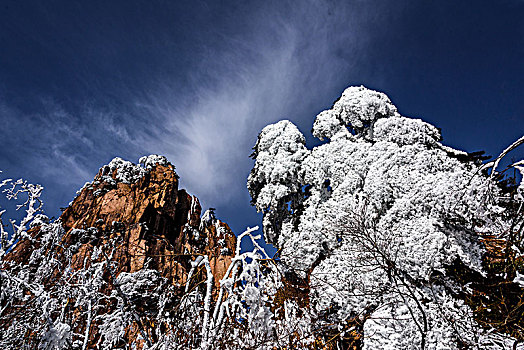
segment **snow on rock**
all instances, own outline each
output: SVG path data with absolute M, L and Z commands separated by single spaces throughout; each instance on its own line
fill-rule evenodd
M 46 215 L 42 214 L 36 214 L 34 218 L 30 225 L 30 228 L 34 228 L 35 227 L 44 225 L 49 223 L 50 222 L 48 217 Z
M 105 165 L 100 168 L 100 179 L 104 182 L 114 185 L 118 182 L 129 184 L 135 183 L 154 167 L 158 165 L 166 166 L 166 165 L 170 164 L 165 156 L 157 155 L 150 155 L 148 156 L 144 156 L 139 159 L 139 164 L 135 164 L 129 161 L 126 161 L 119 157 L 115 157 L 109 164 Z M 89 182 L 83 187 L 91 185 Z
M 145 169 L 133 163 L 126 161 L 119 157 L 115 157 L 110 163 L 100 168 L 101 176 L 109 175 L 109 176 L 113 175 L 115 180 L 119 182 L 126 183 L 135 183 L 142 177 L 146 174 Z
M 145 169 L 150 169 L 155 166 L 158 165 L 166 166 L 169 163 L 166 157 L 161 155 L 150 155 L 148 156 L 144 156 L 139 159 L 139 164 L 143 165 Z
M 211 209 L 206 210 L 202 216 L 200 220 L 200 225 L 199 229 L 202 231 L 207 227 L 215 224 L 217 221 L 213 208 L 209 208 Z
M 165 156 L 157 155 L 149 155 L 140 158 L 138 164 L 135 164 L 118 157 L 113 158 L 110 163 L 101 167 L 98 175 L 93 182 L 86 182 L 83 187 L 76 192 L 77 196 L 86 188 L 91 189 L 95 186 L 102 184 L 109 185 L 109 188 L 116 187 L 117 183 L 121 183 L 130 184 L 135 183 L 149 172 L 154 167 L 158 165 L 164 166 L 171 165 Z M 107 192 L 107 188 L 105 187 L 94 190 L 94 197 L 99 196 Z

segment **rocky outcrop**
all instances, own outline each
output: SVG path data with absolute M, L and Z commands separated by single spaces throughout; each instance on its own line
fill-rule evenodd
M 185 292 L 186 284 L 196 286 L 206 280 L 205 271 L 195 271 L 188 284 L 188 274 L 200 256 L 207 256 L 213 277 L 215 287 L 212 293 L 215 297 L 221 280 L 230 264 L 236 248 L 236 238 L 227 224 L 217 220 L 212 208 L 203 214 L 199 199 L 178 188 L 179 182 L 174 166 L 161 156 L 141 157 L 142 167 L 115 157 L 108 165 L 102 167 L 92 182 L 86 183 L 55 223 L 38 225 L 28 231 L 29 237 L 19 242 L 5 260 L 4 268 L 14 274 L 27 268 L 42 280 L 46 290 L 54 291 L 54 284 L 63 283 L 66 272 L 72 276 L 71 282 L 78 278 L 74 271 L 88 271 L 90 266 L 101 262 L 103 267 L 102 280 L 99 284 L 102 297 L 95 310 L 93 306 L 79 306 L 73 297 L 67 299 L 60 318 L 71 318 L 70 324 L 77 325 L 72 330 L 73 348 L 98 348 L 102 334 L 96 325 L 104 315 L 114 311 L 127 298 L 122 294 L 119 303 L 110 299 L 122 293 L 127 276 L 133 275 L 132 284 L 142 283 L 154 289 L 159 287 L 159 276 L 179 296 Z M 129 346 L 142 347 L 145 337 L 155 337 L 153 324 L 143 335 L 144 323 L 148 322 L 146 315 L 151 312 L 147 303 L 149 290 L 143 292 L 144 301 L 134 303 L 132 299 L 124 306 L 139 315 L 131 327 L 127 327 L 121 343 L 111 343 L 111 347 Z M 53 263 L 52 271 L 44 279 L 39 271 L 44 256 Z M 58 226 L 61 233 L 53 235 L 60 241 L 51 245 L 48 232 L 50 225 Z M 4 329 L 12 326 L 11 320 L 0 325 Z M 11 313 L 16 314 L 18 310 L 14 307 Z
M 168 278 L 174 283 L 184 284 L 189 266 L 188 262 L 197 255 L 208 255 L 214 275 L 214 280 L 218 283 L 230 263 L 236 244 L 236 239 L 228 225 L 216 219 L 211 211 L 207 212 L 201 221 L 201 208 L 198 198 L 189 194 L 183 189 L 178 189 L 178 177 L 172 164 L 165 162 L 153 166 L 133 183 L 129 181 L 118 181 L 122 168 L 108 166 L 102 167 L 92 183 L 86 184 L 59 219 L 67 233 L 63 240 L 66 246 L 74 243 L 77 239 L 78 229 L 94 233 L 94 240 L 82 245 L 72 260 L 72 268 L 78 268 L 90 253 L 94 245 L 117 235 L 121 237 L 121 242 L 112 259 L 119 262 L 119 272 L 135 272 L 141 270 L 148 262 L 148 267 L 160 271 L 162 276 Z

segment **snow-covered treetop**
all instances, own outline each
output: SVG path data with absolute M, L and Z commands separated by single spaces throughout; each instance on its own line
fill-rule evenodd
M 331 109 L 321 112 L 317 117 L 313 126 L 313 135 L 321 140 L 325 138 L 332 138 L 339 133 L 348 134 L 347 128 L 351 129 L 357 136 L 363 136 L 367 138 L 371 138 L 373 133 L 373 124 L 379 119 L 399 115 L 396 108 L 385 94 L 365 88 L 364 86 L 357 87 L 353 86 L 346 89 L 340 98 L 336 101 Z
M 439 130 L 435 127 L 419 119 L 412 119 L 398 116 L 379 120 L 375 123 L 373 137 L 373 141 L 386 141 L 398 144 L 400 146 L 415 144 L 422 144 L 428 146 L 434 146 L 442 139 Z
M 248 180 L 248 188 L 252 198 L 252 202 L 256 207 L 258 211 L 263 211 L 269 208 L 274 208 L 273 215 L 279 216 L 279 209 L 296 193 L 300 191 L 301 187 L 300 173 L 301 163 L 308 154 L 305 144 L 305 138 L 294 124 L 286 119 L 275 124 L 266 126 L 262 131 L 255 146 L 253 155 L 257 160 Z M 273 236 L 272 231 L 277 231 L 281 220 L 275 219 L 272 225 L 268 223 L 264 225 L 266 236 Z
M 295 125 L 286 119 L 275 124 L 266 126 L 259 135 L 254 154 L 257 160 L 254 171 L 249 176 L 248 186 L 252 195 L 256 200 L 255 204 L 258 210 L 273 205 L 278 205 L 273 200 L 277 198 L 282 198 L 301 189 L 297 183 L 299 174 L 298 171 L 300 164 L 308 152 L 305 146 L 305 138 Z M 273 196 L 265 191 L 266 184 L 275 184 L 279 196 Z
M 264 128 L 258 138 L 254 152 L 256 161 L 248 180 L 248 188 L 257 210 L 264 212 L 264 232 L 266 240 L 281 249 L 282 262 L 303 276 L 308 272 L 316 282 L 326 286 L 340 286 L 335 289 L 324 287 L 319 288 L 312 297 L 321 307 L 337 306 L 341 315 L 348 315 L 370 305 L 374 300 L 365 295 L 367 290 L 378 290 L 388 283 L 387 273 L 365 262 L 367 252 L 359 251 L 360 239 L 372 238 L 376 247 L 387 247 L 397 269 L 415 280 L 428 280 L 434 271 L 441 271 L 458 257 L 470 268 L 480 270 L 480 245 L 470 234 L 473 227 L 489 220 L 488 208 L 479 198 L 487 178 L 479 175 L 477 163 L 458 160 L 456 154 L 463 154 L 440 144 L 440 133 L 437 128 L 421 120 L 401 116 L 386 94 L 360 87 L 348 87 L 331 109 L 321 112 L 316 118 L 312 132 L 317 137 L 331 140 L 311 150 L 306 148 L 303 134 L 289 121 L 282 121 Z M 350 237 L 347 229 L 341 229 L 345 224 L 362 225 L 354 230 L 360 238 Z M 448 222 L 464 222 L 462 226 L 452 225 Z

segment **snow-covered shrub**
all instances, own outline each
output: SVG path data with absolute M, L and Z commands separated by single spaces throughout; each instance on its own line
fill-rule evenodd
M 115 177 L 118 182 L 127 183 L 135 183 L 139 179 L 144 176 L 145 172 L 144 168 L 118 157 L 114 157 L 109 164 L 105 165 L 100 169 L 102 176 L 106 175 L 111 176 L 114 174 Z
M 92 189 L 93 184 L 105 183 L 109 188 L 116 187 L 118 183 L 130 184 L 135 183 L 148 173 L 152 168 L 158 165 L 165 166 L 170 164 L 165 156 L 157 155 L 151 155 L 147 156 L 144 156 L 139 159 L 138 164 L 135 164 L 118 157 L 113 158 L 109 163 L 103 166 L 99 169 L 100 178 L 92 183 L 88 182 L 76 193 L 78 195 L 84 188 L 88 188 Z M 108 190 L 106 188 L 95 190 L 94 195 L 99 196 Z

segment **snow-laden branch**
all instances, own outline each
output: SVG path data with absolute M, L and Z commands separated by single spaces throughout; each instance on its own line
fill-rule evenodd
M 11 250 L 21 238 L 25 236 L 27 231 L 27 227 L 37 216 L 41 211 L 43 204 L 40 198 L 43 188 L 43 186 L 31 184 L 21 179 L 14 181 L 10 179 L 5 179 L 0 182 L 0 187 L 8 200 L 18 200 L 24 195 L 28 197 L 24 202 L 16 204 L 16 210 L 25 209 L 25 214 L 18 224 L 13 218 L 8 220 L 12 228 L 11 232 L 5 229 L 3 218 L 6 210 L 0 210 L 0 261 L 2 261 L 5 254 Z
M 206 293 L 204 303 L 204 316 L 202 326 L 202 334 L 203 344 L 207 343 L 209 332 L 208 328 L 211 309 L 211 304 L 213 284 L 213 276 L 210 265 L 209 260 L 207 256 L 206 256 L 201 260 L 200 265 L 204 265 L 206 270 Z
M 208 258 L 199 256 L 193 262 L 186 286 L 186 294 L 189 290 L 188 285 L 195 269 L 201 266 L 205 267 L 207 276 L 204 303 L 202 327 L 201 331 L 202 339 L 199 349 L 208 349 L 213 346 L 214 342 L 224 336 L 225 326 L 235 328 L 246 322 L 250 335 L 243 334 L 244 342 L 256 344 L 261 339 L 266 339 L 274 327 L 272 314 L 269 308 L 269 299 L 280 279 L 270 275 L 278 273 L 273 265 L 264 270 L 262 263 L 270 258 L 264 248 L 257 242 L 261 237 L 252 233 L 259 227 L 247 228 L 248 229 L 237 237 L 236 253 L 224 276 L 220 281 L 220 290 L 213 309 L 211 308 L 213 280 Z M 241 246 L 244 239 L 249 239 L 253 246 L 253 250 L 241 253 Z
M 515 149 L 521 145 L 524 144 L 524 136 L 523 136 L 517 140 L 509 146 L 503 151 L 497 157 L 493 162 L 488 163 L 483 167 L 488 168 L 492 167 L 492 171 L 490 177 L 492 180 L 496 172 L 496 170 L 501 160 L 511 151 Z

